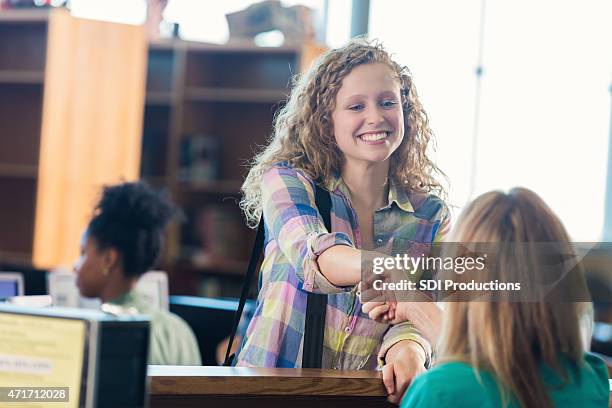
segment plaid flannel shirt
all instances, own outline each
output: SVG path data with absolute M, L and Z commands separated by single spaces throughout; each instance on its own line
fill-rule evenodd
M 282 163 L 273 166 L 264 174 L 262 188 L 262 201 L 265 224 L 265 252 L 259 278 L 259 293 L 255 311 L 237 358 L 236 366 L 265 367 L 301 367 L 307 292 L 328 294 L 322 367 L 347 370 L 373 369 L 384 363 L 384 356 L 391 346 L 402 340 L 412 340 L 421 345 L 429 358 L 432 348 L 410 322 L 391 325 L 374 321 L 362 312 L 356 287 L 338 287 L 327 280 L 318 268 L 317 257 L 328 248 L 339 244 L 361 249 L 361 238 L 357 216 L 350 202 L 348 189 L 340 177 L 336 177 L 326 188 L 330 191 L 332 232 L 327 231 L 315 205 L 314 181 L 300 171 Z M 378 251 L 386 253 L 400 253 L 413 244 L 419 244 L 420 248 L 442 240 L 449 231 L 449 213 L 445 203 L 431 194 L 411 193 L 397 183 L 390 183 L 388 204 L 374 213 L 374 242 Z

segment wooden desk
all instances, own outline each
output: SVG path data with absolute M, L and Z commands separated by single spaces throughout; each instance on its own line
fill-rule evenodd
M 393 407 L 386 400 L 387 394 L 382 382 L 382 374 L 374 371 L 347 371 L 304 369 L 274 369 L 252 368 L 214 367 L 150 366 L 148 373 L 149 378 L 150 408 L 176 408 L 221 406 L 225 408 L 241 407 L 296 408 L 317 406 L 322 407 L 366 407 Z
M 382 374 L 374 371 L 347 371 L 304 369 L 281 369 L 171 366 L 149 366 L 148 374 L 149 380 L 150 408 L 177 408 L 222 406 L 226 408 L 238 407 L 243 408 L 263 407 L 268 408 L 294 408 L 311 407 L 320 404 L 319 408 L 346 407 L 375 407 L 388 408 L 394 406 L 386 402 L 387 395 L 382 382 Z M 612 408 L 612 379 L 610 379 L 610 407 Z

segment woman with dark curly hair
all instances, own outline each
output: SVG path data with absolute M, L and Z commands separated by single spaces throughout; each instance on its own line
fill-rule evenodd
M 118 185 L 106 187 L 81 242 L 81 255 L 74 268 L 78 275 L 77 282 L 81 295 L 94 298 L 100 298 L 104 303 L 117 306 L 121 312 L 150 315 L 151 323 L 151 335 L 149 364 L 172 365 L 201 365 L 201 358 L 195 336 L 187 324 L 179 317 L 164 310 L 155 310 L 143 295 L 134 290 L 138 279 L 156 263 L 163 246 L 163 231 L 173 212 L 172 205 L 142 183 L 125 183 Z
M 430 358 L 431 347 L 409 321 L 394 326 L 374 321 L 362 312 L 356 286 L 361 278 L 362 251 L 403 252 L 415 242 L 424 249 L 445 236 L 449 226 L 449 212 L 443 201 L 432 193 L 443 194 L 443 189 L 433 176 L 440 172 L 425 154 L 432 135 L 409 71 L 396 63 L 382 46 L 358 39 L 341 48 L 329 51 L 297 80 L 287 103 L 276 116 L 273 135 L 269 145 L 256 157 L 242 188 L 244 195 L 241 205 L 251 226 L 256 226 L 263 214 L 265 229 L 265 255 L 260 274 L 260 290 L 256 309 L 236 361 L 238 366 L 301 367 L 306 303 L 309 291 L 327 295 L 322 367 L 348 370 L 371 369 L 383 364 L 383 375 L 392 400 L 397 400 L 413 377 L 424 370 Z M 331 231 L 326 229 L 315 203 L 315 184 L 328 191 L 331 199 Z

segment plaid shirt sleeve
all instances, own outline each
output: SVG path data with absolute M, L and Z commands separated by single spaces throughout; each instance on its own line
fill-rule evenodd
M 410 322 L 404 322 L 391 326 L 385 334 L 383 340 L 381 347 L 378 354 L 378 362 L 379 366 L 385 365 L 385 357 L 387 352 L 392 346 L 400 341 L 407 340 L 413 341 L 419 344 L 424 350 L 426 358 L 425 366 L 429 369 L 432 359 L 432 348 L 430 344 Z M 440 222 L 433 239 L 433 243 L 439 243 L 444 241 L 450 232 L 450 212 L 447 206 L 444 206 L 442 211 L 440 211 Z
M 313 182 L 291 167 L 279 165 L 275 165 L 264 174 L 262 188 L 262 202 L 264 219 L 270 239 L 276 241 L 282 253 L 293 267 L 304 290 L 316 293 L 336 293 L 350 291 L 351 287 L 339 287 L 333 284 L 321 273 L 317 261 L 318 256 L 332 246 L 339 245 L 354 246 L 348 235 L 341 232 L 331 233 L 326 230 L 322 219 L 316 207 Z M 333 220 L 333 207 L 331 216 Z

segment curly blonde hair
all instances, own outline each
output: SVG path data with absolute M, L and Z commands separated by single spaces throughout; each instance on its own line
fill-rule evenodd
M 292 91 L 287 102 L 275 115 L 273 130 L 269 143 L 252 161 L 250 170 L 241 188 L 243 195 L 240 205 L 245 214 L 247 224 L 252 227 L 257 226 L 262 213 L 261 190 L 263 174 L 275 163 L 284 162 L 324 184 L 341 171 L 344 158 L 333 135 L 332 112 L 335 107 L 336 96 L 345 77 L 357 66 L 370 63 L 382 63 L 390 67 L 397 77 L 401 89 L 402 107 L 404 114 L 404 137 L 401 144 L 391 156 L 389 174 L 390 179 L 403 185 L 409 189 L 446 196 L 445 188 L 433 177 L 436 173 L 443 175 L 440 169 L 427 157 L 426 150 L 434 135 L 429 127 L 428 118 L 419 99 L 408 68 L 395 62 L 381 44 L 357 38 L 340 48 L 328 51 L 317 60 L 310 69 L 294 78 Z

